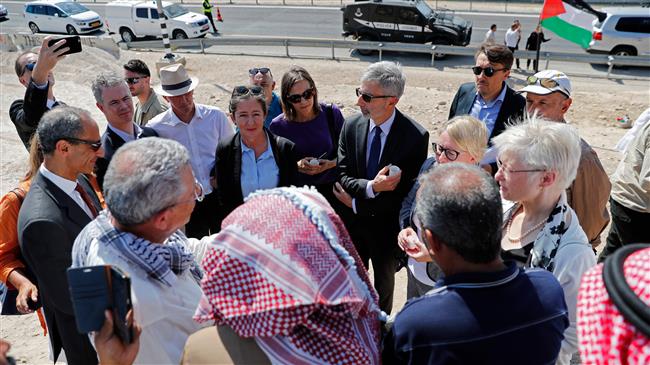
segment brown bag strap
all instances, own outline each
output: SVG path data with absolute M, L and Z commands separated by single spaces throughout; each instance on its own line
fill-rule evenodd
M 15 188 L 9 192 L 13 193 L 16 196 L 21 204 L 22 204 L 23 201 L 26 195 L 26 191 L 21 188 Z

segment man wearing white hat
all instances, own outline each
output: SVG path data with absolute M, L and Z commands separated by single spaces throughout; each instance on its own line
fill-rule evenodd
M 567 191 L 568 202 L 577 214 L 580 224 L 587 235 L 593 248 L 596 249 L 600 243 L 600 235 L 609 222 L 609 216 L 606 206 L 610 193 L 611 183 L 596 153 L 587 142 L 581 139 L 581 157 L 576 177 L 574 181 Z M 566 74 L 555 70 L 543 70 L 527 78 L 527 85 L 518 93 L 526 93 L 526 100 L 527 112 L 530 117 L 534 114 L 556 122 L 566 123 L 565 115 L 572 103 L 571 94 L 571 83 Z
M 198 78 L 189 76 L 182 64 L 174 64 L 161 68 L 160 74 L 161 85 L 154 88 L 157 93 L 165 98 L 170 105 L 170 109 L 150 120 L 148 126 L 155 130 L 160 137 L 176 140 L 188 149 L 194 175 L 202 187 L 206 198 L 201 202 L 196 204 L 189 221 L 186 226 L 186 233 L 188 237 L 202 237 L 218 231 L 216 215 L 218 204 L 216 194 L 211 194 L 213 189 L 210 183 L 211 172 L 214 168 L 216 148 L 219 141 L 233 135 L 234 131 L 225 114 L 217 107 L 199 104 L 194 102 L 193 93 L 199 82 Z

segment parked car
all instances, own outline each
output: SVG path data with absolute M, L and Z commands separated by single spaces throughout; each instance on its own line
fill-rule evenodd
M 593 28 L 592 39 L 586 52 L 619 55 L 650 55 L 650 9 L 641 7 L 631 8 L 606 8 L 602 10 L 608 15 L 601 23 L 597 18 L 593 24 Z
M 424 0 L 407 1 L 401 0 L 372 0 L 368 1 L 356 1 L 341 8 L 343 12 L 343 37 L 351 36 L 355 39 L 362 40 L 412 43 L 467 46 L 470 42 L 472 30 L 472 23 L 449 12 L 434 11 Z M 359 50 L 362 54 L 367 52 Z
M 8 17 L 8 10 L 4 5 L 0 4 L 0 20 L 6 20 Z
M 28 26 L 33 33 L 46 32 L 75 34 L 88 33 L 100 29 L 103 25 L 102 19 L 96 12 L 92 11 L 83 5 L 77 2 L 61 0 L 40 0 L 31 2 L 25 4 L 24 16 Z
M 109 33 L 118 33 L 125 42 L 131 42 L 140 37 L 150 36 L 161 37 L 161 28 L 156 3 L 152 1 L 145 2 L 137 0 L 123 0 L 107 3 L 105 17 Z M 163 10 L 167 17 L 166 25 L 170 32 L 170 37 L 174 39 L 182 39 L 202 37 L 210 30 L 207 17 L 201 14 L 190 12 L 184 7 L 176 3 L 162 2 Z

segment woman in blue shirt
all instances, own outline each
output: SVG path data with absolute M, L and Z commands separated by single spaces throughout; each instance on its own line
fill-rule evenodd
M 256 86 L 239 86 L 234 88 L 229 106 L 230 117 L 239 130 L 235 135 L 220 142 L 217 148 L 216 155 L 215 177 L 220 207 L 220 220 L 226 217 L 230 212 L 243 203 L 244 198 L 256 190 L 294 185 L 297 172 L 297 159 L 294 152 L 294 143 L 285 138 L 277 136 L 262 126 L 268 111 L 262 87 Z

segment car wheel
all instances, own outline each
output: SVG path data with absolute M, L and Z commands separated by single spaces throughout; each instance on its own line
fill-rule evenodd
M 77 35 L 78 33 L 75 28 L 71 25 L 67 25 L 66 28 L 66 32 L 71 35 Z
M 35 34 L 40 32 L 40 30 L 38 26 L 35 23 L 31 22 L 30 21 L 29 25 L 28 25 L 31 31 L 31 32 Z
M 184 31 L 180 30 L 175 30 L 173 33 L 172 38 L 175 39 L 188 39 L 188 37 L 186 33 Z
M 357 48 L 356 50 L 360 55 L 367 56 L 371 55 L 376 51 L 369 49 L 361 49 Z M 365 36 L 360 36 L 358 39 L 358 41 L 375 41 L 369 37 Z
M 615 47 L 610 53 L 611 55 L 618 56 L 635 56 L 637 55 L 637 51 L 634 47 L 626 46 L 618 46 L 620 47 Z
M 132 31 L 128 28 L 123 28 L 121 29 L 120 30 L 120 34 L 121 38 L 124 42 L 128 43 L 132 42 L 136 40 L 136 38 Z

